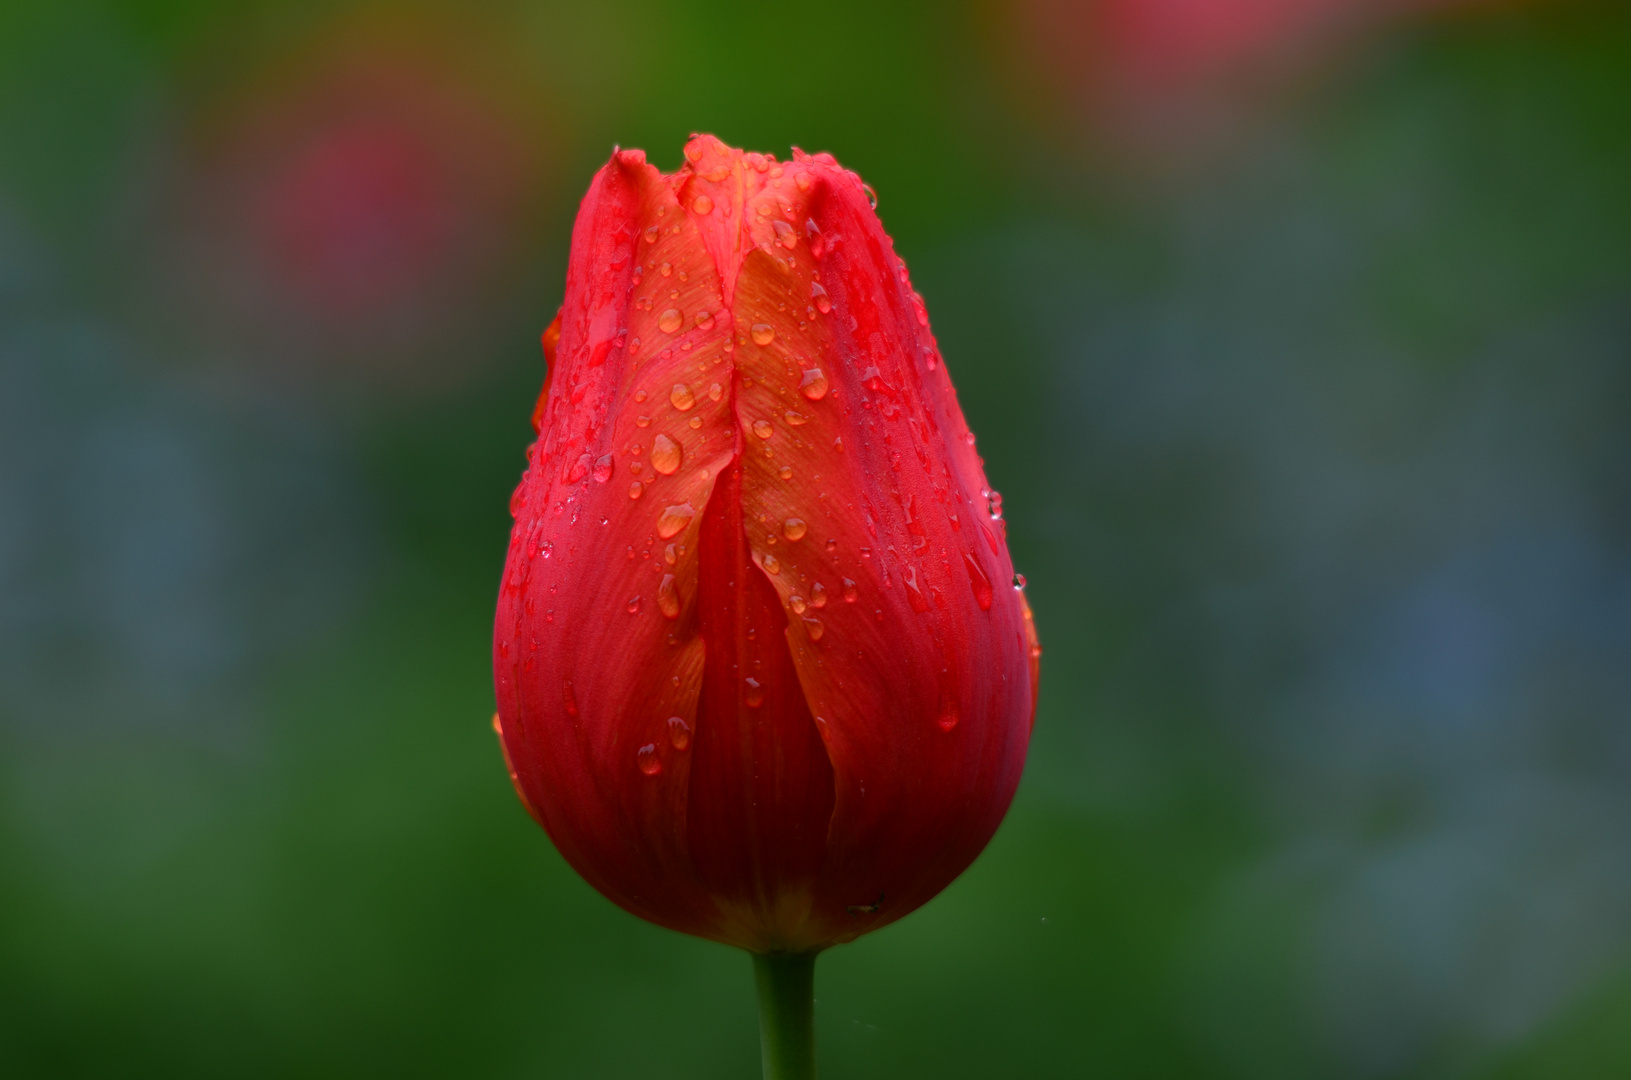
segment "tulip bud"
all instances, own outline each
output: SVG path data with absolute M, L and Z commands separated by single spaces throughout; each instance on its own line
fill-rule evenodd
M 496 618 L 494 660 L 501 740 L 519 796 L 573 867 L 615 903 L 656 924 L 760 952 L 811 952 L 887 925 L 934 897 L 974 859 L 998 827 L 1020 779 L 1033 717 L 1040 649 L 1007 553 L 1004 524 L 918 297 L 860 179 L 823 153 L 782 163 L 699 136 L 686 145 L 684 166 L 664 176 L 637 151 L 615 151 L 584 197 L 573 233 L 564 304 L 544 343 L 552 355 L 526 473 L 512 500 L 514 522 Z

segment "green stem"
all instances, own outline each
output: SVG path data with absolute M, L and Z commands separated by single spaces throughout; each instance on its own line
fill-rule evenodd
M 816 953 L 796 954 L 753 954 L 759 1009 L 764 1080 L 815 1080 L 815 1048 L 813 1024 L 813 978 Z

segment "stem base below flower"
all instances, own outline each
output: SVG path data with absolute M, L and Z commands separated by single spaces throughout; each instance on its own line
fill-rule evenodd
M 764 1080 L 816 1080 L 813 1019 L 813 978 L 816 953 L 753 954 L 759 1009 Z

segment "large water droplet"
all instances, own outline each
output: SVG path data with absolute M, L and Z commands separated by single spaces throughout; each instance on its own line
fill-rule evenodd
M 675 584 L 675 577 L 671 574 L 665 574 L 659 585 L 657 595 L 659 609 L 664 616 L 670 619 L 678 619 L 680 612 L 680 603 Z
M 785 411 L 784 417 L 788 424 L 792 426 L 800 426 L 808 422 L 809 418 L 805 415 L 792 410 Z
M 693 202 L 693 211 L 699 215 L 706 215 L 711 212 L 713 205 L 712 199 L 708 196 L 704 194 L 697 196 Z
M 776 338 L 774 327 L 766 323 L 757 323 L 752 325 L 750 333 L 755 344 L 762 346 L 767 346 Z
M 564 479 L 567 484 L 576 483 L 585 477 L 588 473 L 593 461 L 593 455 L 584 452 L 578 459 L 568 466 Z
M 688 526 L 696 513 L 689 502 L 665 507 L 658 519 L 656 529 L 658 537 L 666 540 L 676 535 Z
M 802 621 L 812 641 L 819 641 L 824 634 L 824 625 L 821 620 L 813 617 L 806 617 Z
M 679 310 L 670 308 L 664 311 L 659 319 L 659 327 L 663 332 L 670 333 L 676 332 L 682 324 L 682 318 Z
M 749 708 L 757 708 L 763 704 L 765 694 L 763 686 L 755 678 L 749 677 L 744 680 L 745 684 L 744 702 Z
M 791 250 L 796 246 L 798 237 L 796 232 L 791 225 L 780 219 L 773 221 L 773 228 L 778 241 L 784 248 Z
M 604 483 L 610 479 L 613 473 L 614 463 L 613 455 L 607 453 L 596 460 L 593 469 L 593 476 L 595 481 Z
M 806 533 L 808 528 L 807 524 L 803 519 L 796 517 L 790 517 L 783 523 L 783 534 L 790 541 L 796 541 L 802 538 Z
M 635 423 L 636 422 L 637 427 L 644 428 L 649 427 L 651 420 L 650 416 L 642 415 L 637 415 Z
M 816 582 L 812 587 L 810 601 L 811 606 L 818 609 L 825 607 L 828 601 L 828 594 L 825 588 L 820 582 Z
M 830 385 L 821 368 L 811 368 L 804 371 L 800 386 L 800 390 L 806 398 L 813 401 L 820 400 L 827 394 Z
M 702 310 L 697 313 L 694 320 L 696 326 L 704 330 L 711 329 L 714 325 L 714 319 L 712 313 L 706 310 Z
M 709 387 L 708 395 L 711 400 L 716 402 L 721 399 L 723 392 L 722 385 L 716 382 Z
M 825 314 L 830 312 L 831 304 L 829 294 L 819 282 L 811 282 L 811 297 L 818 311 Z
M 653 225 L 647 228 L 644 232 L 645 241 L 649 244 L 653 244 L 657 241 L 659 233 L 659 226 Z
M 662 767 L 655 744 L 646 744 L 637 750 L 637 764 L 641 772 L 648 776 L 654 776 L 661 772 Z
M 1022 574 L 1016 573 L 1013 578 L 1013 586 L 1015 590 L 1022 590 L 1026 587 L 1027 581 L 1026 577 Z
M 675 750 L 683 751 L 688 747 L 691 737 L 691 729 L 685 720 L 678 716 L 668 718 L 667 725 L 670 743 Z
M 993 598 L 993 590 L 989 578 L 971 553 L 965 552 L 963 556 L 970 578 L 971 585 L 978 605 L 982 610 L 990 610 Z
M 677 383 L 671 388 L 670 401 L 674 408 L 682 412 L 691 410 L 695 403 L 695 398 L 687 384 Z
M 643 493 L 644 487 L 641 481 L 636 480 L 631 483 L 629 490 L 629 499 L 639 499 Z
M 683 455 L 681 446 L 665 434 L 658 434 L 653 442 L 650 458 L 651 466 L 660 474 L 671 475 L 677 471 L 681 464 Z
M 641 599 L 638 595 L 629 599 L 627 603 L 627 610 L 631 615 L 638 614 L 641 606 Z
M 863 183 L 862 186 L 871 208 L 876 211 L 878 204 L 878 198 L 876 192 L 871 185 Z
M 906 588 L 908 601 L 914 611 L 920 613 L 928 611 L 929 604 L 918 582 L 918 575 L 916 566 L 907 565 L 903 579 Z
M 789 597 L 789 604 L 795 614 L 803 614 L 807 607 L 808 603 L 805 598 L 797 594 L 794 594 Z
M 780 569 L 779 559 L 772 555 L 767 554 L 762 557 L 762 564 L 765 571 L 769 574 L 773 576 L 779 575 Z
M 773 429 L 771 424 L 765 420 L 761 419 L 753 422 L 752 429 L 755 435 L 762 439 L 768 440 L 773 435 Z
M 858 590 L 856 582 L 846 577 L 842 579 L 842 594 L 845 601 L 849 603 L 855 603 L 858 597 Z

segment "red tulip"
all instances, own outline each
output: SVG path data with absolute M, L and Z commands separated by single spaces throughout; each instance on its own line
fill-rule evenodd
M 595 177 L 576 218 L 563 308 L 544 340 L 551 359 L 526 473 L 511 502 L 515 519 L 496 620 L 494 660 L 501 740 L 519 796 L 574 868 L 615 903 L 654 923 L 761 953 L 808 953 L 889 924 L 935 896 L 977 856 L 1002 820 L 1020 778 L 1033 717 L 1039 647 L 1007 554 L 999 496 L 990 490 L 926 317 L 860 180 L 824 153 L 781 163 L 697 136 L 685 148 L 685 166 L 664 176 L 638 151 L 617 151 Z

